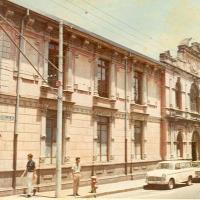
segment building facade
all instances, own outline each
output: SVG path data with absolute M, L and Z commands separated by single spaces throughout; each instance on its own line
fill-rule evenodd
M 76 156 L 81 156 L 83 181 L 87 182 L 93 173 L 103 182 L 103 180 L 110 181 L 115 178 L 122 179 L 132 176 L 138 176 L 164 158 L 164 152 L 161 148 L 163 144 L 161 139 L 165 136 L 165 122 L 161 119 L 162 111 L 162 104 L 165 92 L 164 83 L 164 68 L 161 63 L 103 38 L 76 27 L 65 24 L 64 28 L 63 73 L 63 122 L 62 145 L 62 164 L 63 171 L 62 175 L 63 185 L 71 184 L 70 168 Z M 37 164 L 38 175 L 37 186 L 53 186 L 55 181 L 56 123 L 57 101 L 57 80 L 58 72 L 54 65 L 58 67 L 58 21 L 31 11 L 6 1 L 1 1 L 0 13 L 5 19 L 1 17 L 0 42 L 0 175 L 0 188 L 17 188 L 22 185 L 20 175 L 26 164 L 26 155 L 31 152 Z M 16 122 L 16 97 L 19 93 L 19 118 Z M 21 54 L 14 44 L 19 46 L 28 59 Z M 33 66 L 42 74 L 44 81 L 33 68 Z M 22 33 L 26 40 L 19 36 L 15 29 Z M 21 84 L 17 91 L 17 83 Z M 14 40 L 12 42 L 7 34 Z M 19 65 L 20 72 L 18 77 Z M 44 55 L 48 60 L 44 59 Z
M 160 58 L 161 62 L 165 63 L 166 68 L 165 75 L 165 82 L 166 96 L 165 105 L 163 116 L 165 120 L 166 127 L 165 148 L 165 158 L 168 159 L 180 158 L 184 159 L 199 160 L 200 158 L 200 122 L 199 91 L 200 69 L 199 67 L 200 63 L 200 43 L 195 42 L 189 45 L 189 40 L 185 39 L 178 47 L 176 59 L 171 56 L 169 51 L 160 54 Z

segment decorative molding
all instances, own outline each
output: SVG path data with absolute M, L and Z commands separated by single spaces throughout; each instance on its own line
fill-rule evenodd
M 39 159 L 39 163 L 45 163 L 45 159 L 47 158 L 44 157 L 40 157 Z
M 5 11 L 5 18 L 9 18 L 14 16 L 15 12 L 14 11 L 7 8 Z
M 66 163 L 70 162 L 70 156 L 65 156 L 64 159 L 65 164 Z

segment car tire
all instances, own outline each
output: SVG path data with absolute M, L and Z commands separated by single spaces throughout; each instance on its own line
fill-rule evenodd
M 187 181 L 186 184 L 188 186 L 192 185 L 192 176 L 189 176 Z
M 174 179 L 171 178 L 168 183 L 167 188 L 170 190 L 174 189 L 175 185 L 175 183 Z

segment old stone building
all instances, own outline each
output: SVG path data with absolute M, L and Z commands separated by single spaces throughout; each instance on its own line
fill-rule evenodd
M 177 54 L 176 58 L 173 58 L 168 50 L 164 53 L 160 54 L 160 58 L 161 62 L 165 63 L 166 68 L 165 77 L 166 98 L 165 102 L 165 106 L 163 116 L 166 126 L 166 134 L 165 141 L 162 142 L 166 144 L 164 149 L 165 153 L 165 158 L 168 159 L 181 158 L 185 159 L 200 160 L 200 109 L 199 105 L 200 101 L 199 93 L 200 73 L 200 43 L 195 42 L 190 45 L 189 44 L 190 39 L 185 39 L 178 47 Z
M 164 78 L 164 65 L 157 61 L 99 36 L 88 32 L 75 26 L 65 23 L 64 30 L 64 37 L 63 108 L 62 166 L 63 170 L 62 177 L 64 186 L 71 186 L 70 167 L 76 156 L 80 156 L 82 165 L 82 183 L 87 183 L 92 173 L 96 174 L 100 182 L 126 179 L 131 176 L 136 177 L 142 174 L 165 156 L 161 147 L 165 132 L 166 121 L 161 120 L 163 101 L 165 97 Z M 34 154 L 34 158 L 37 164 L 38 174 L 37 182 L 39 187 L 51 186 L 55 184 L 56 117 L 57 101 L 57 71 L 51 63 L 58 66 L 58 22 L 54 19 L 31 11 L 7 1 L 1 1 L 0 13 L 5 19 L 1 17 L 0 26 L 0 130 L 0 188 L 4 191 L 8 188 L 22 186 L 20 176 L 26 162 L 26 155 L 30 152 Z M 6 33 L 12 38 L 47 82 L 43 81 L 28 61 L 17 49 Z M 19 120 L 16 121 L 16 97 L 19 91 Z M 23 34 L 27 41 L 20 37 L 15 28 Z M 17 92 L 17 79 L 20 83 L 20 87 Z M 17 124 L 18 125 L 17 134 L 13 134 Z M 35 47 L 41 54 L 36 51 L 31 45 Z M 42 54 L 51 61 L 44 59 Z M 19 65 L 20 69 L 19 80 L 18 75 Z M 183 79 L 177 79 L 179 84 Z M 194 91 L 197 83 L 194 81 Z M 186 88 L 189 90 L 189 83 Z M 189 73 L 184 73 L 189 77 Z M 186 87 L 181 84 L 181 88 Z M 12 25 L 10 27 L 7 21 Z M 182 141 L 185 142 L 185 136 Z M 169 111 L 173 108 L 169 107 Z

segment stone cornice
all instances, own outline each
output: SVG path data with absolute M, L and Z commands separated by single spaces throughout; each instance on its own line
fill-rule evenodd
M 66 24 L 68 25 L 64 25 L 64 32 L 68 34 L 69 33 L 71 33 L 80 39 L 81 39 L 82 37 L 83 41 L 88 41 L 85 43 L 97 44 L 110 51 L 115 51 L 119 53 L 124 55 L 128 55 L 134 57 L 142 62 L 148 63 L 151 64 L 162 65 L 162 64 L 155 60 L 132 50 L 122 46 L 122 45 L 115 43 L 104 38 L 100 36 L 91 34 L 88 32 L 84 30 L 82 30 L 75 26 L 71 24 Z M 40 23 L 44 25 L 49 22 L 50 23 L 51 23 L 53 27 L 55 27 L 53 33 L 57 32 L 58 28 L 58 24 L 55 19 L 50 18 L 49 16 L 47 17 L 32 11 L 30 11 L 30 13 L 31 19 L 37 19 L 37 24 Z M 7 1 L 6 2 L 6 6 L 9 7 L 9 10 L 13 10 L 24 15 L 26 8 L 21 7 L 11 2 Z M 33 24 L 34 20 L 31 20 L 31 24 Z

